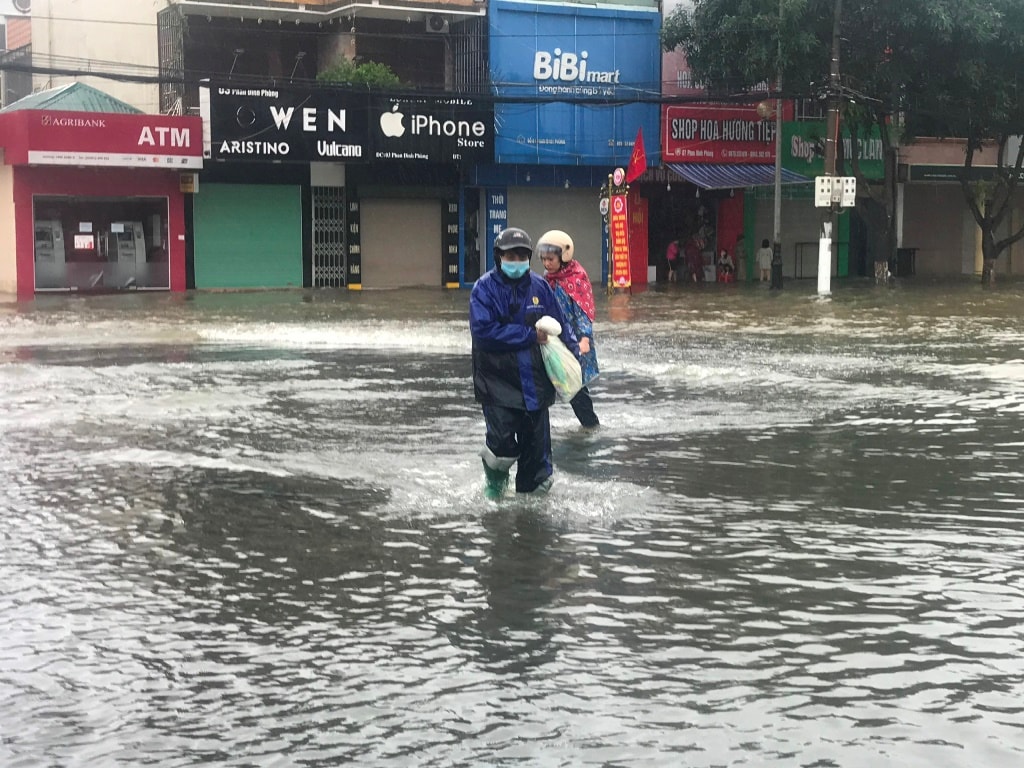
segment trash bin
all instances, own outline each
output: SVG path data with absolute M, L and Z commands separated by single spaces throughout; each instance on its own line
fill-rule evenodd
M 913 276 L 916 270 L 916 254 L 917 248 L 897 248 L 896 262 L 894 276 L 898 277 Z

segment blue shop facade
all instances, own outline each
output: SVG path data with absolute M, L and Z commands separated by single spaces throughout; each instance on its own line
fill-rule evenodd
M 489 8 L 490 73 L 495 100 L 495 138 L 494 163 L 475 165 L 467 180 L 479 190 L 485 230 L 481 245 L 487 268 L 495 231 L 504 223 L 522 227 L 536 237 L 550 229 L 563 229 L 575 239 L 577 257 L 594 280 L 605 279 L 606 231 L 600 208 L 600 191 L 615 168 L 627 166 L 639 129 L 646 138 L 647 163 L 658 166 L 661 64 L 660 34 L 661 20 L 659 9 L 544 4 L 496 0 Z

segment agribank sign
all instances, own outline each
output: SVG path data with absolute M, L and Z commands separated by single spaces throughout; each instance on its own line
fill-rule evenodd
M 159 168 L 176 170 L 202 168 L 202 121 L 196 117 L 179 117 L 155 115 L 38 110 L 23 110 L 0 115 L 0 135 L 8 164 L 67 165 L 103 167 Z
M 495 160 L 501 163 L 528 163 L 562 165 L 626 165 L 639 127 L 646 136 L 658 136 L 659 104 L 637 102 L 647 95 L 656 103 L 661 81 L 660 15 L 657 9 L 544 4 L 498 0 L 489 6 L 490 64 L 495 94 Z M 655 165 L 660 161 L 648 151 L 648 164 Z

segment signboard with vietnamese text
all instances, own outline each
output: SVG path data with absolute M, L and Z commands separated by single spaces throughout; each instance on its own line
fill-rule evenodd
M 825 121 L 784 122 L 783 135 L 782 167 L 808 177 L 818 176 L 825 173 L 824 163 L 826 126 Z M 860 170 L 866 179 L 884 179 L 884 148 L 878 127 L 874 125 L 870 131 L 857 137 L 856 146 Z M 847 126 L 842 125 L 842 154 L 847 161 L 836 170 L 839 175 L 851 175 L 853 170 L 850 160 L 854 147 L 854 141 Z
M 24 110 L 1 115 L 0 128 L 7 164 L 67 165 L 148 168 L 177 170 L 202 167 L 202 121 L 199 117 L 41 110 Z
M 610 276 L 612 286 L 616 288 L 625 288 L 631 286 L 629 251 L 629 229 L 627 195 L 623 194 L 611 195 L 609 220 L 610 226 L 610 259 L 611 265 Z
M 960 178 L 966 178 L 968 182 L 989 181 L 995 178 L 998 170 L 996 166 L 972 166 L 968 168 L 962 165 L 925 165 L 909 165 L 908 170 L 907 181 L 916 182 L 922 181 L 933 182 L 948 182 L 959 183 Z M 1024 183 L 1024 171 L 1017 173 L 1017 179 L 1018 183 Z M 1004 169 L 1004 173 L 1012 178 L 1014 169 Z
M 775 120 L 761 118 L 755 105 L 742 106 L 669 105 L 663 110 L 663 161 L 669 163 L 684 163 L 688 162 L 737 164 L 752 163 L 762 164 L 774 162 L 776 130 Z
M 502 230 L 508 226 L 508 211 L 507 190 L 503 187 L 488 187 L 485 191 L 486 217 L 485 248 L 485 261 L 487 271 L 494 266 L 493 253 L 493 248 L 496 237 Z

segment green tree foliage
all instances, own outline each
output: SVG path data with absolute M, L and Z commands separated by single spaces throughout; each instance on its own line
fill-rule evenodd
M 973 182 L 970 170 L 976 153 L 989 142 L 1004 144 L 1009 136 L 1024 133 L 1024 4 L 1020 0 L 694 0 L 692 7 L 680 6 L 666 18 L 661 39 L 666 50 L 682 48 L 696 77 L 708 84 L 711 96 L 743 96 L 757 83 L 782 81 L 784 97 L 838 96 L 845 125 L 855 133 L 878 125 L 886 153 L 886 181 L 868 188 L 858 169 L 857 158 L 841 158 L 871 196 L 857 202 L 870 226 L 882 228 L 888 248 L 895 247 L 894 226 L 896 151 L 900 143 L 924 135 L 967 138 L 962 184 L 966 201 L 981 229 L 987 265 L 1024 234 L 1024 230 L 1007 233 L 1006 225 L 1014 191 L 1021 178 L 1021 153 L 1010 159 L 1011 168 L 1000 168 L 993 180 L 980 186 Z M 840 86 L 837 92 L 828 89 L 832 21 L 837 8 L 841 10 Z
M 786 74 L 787 81 L 802 83 L 801 92 L 806 92 L 807 84 L 820 79 L 823 72 L 827 72 L 830 19 L 824 0 L 715 0 L 696 0 L 692 8 L 681 5 L 666 17 L 662 31 L 662 43 L 666 50 L 683 49 L 692 70 L 717 95 L 740 94 L 763 82 L 776 82 L 780 70 Z
M 396 88 L 402 85 L 400 78 L 394 73 L 388 65 L 375 62 L 368 62 L 357 64 L 350 60 L 344 58 L 337 61 L 322 71 L 317 76 L 317 81 L 327 83 L 336 83 L 347 84 L 375 89 L 389 89 Z
M 950 15 L 950 29 L 942 50 L 930 64 L 927 87 L 909 107 L 920 131 L 928 125 L 936 135 L 966 138 L 965 168 L 960 180 L 966 202 L 982 233 L 983 282 L 992 281 L 994 260 L 1013 243 L 1024 239 L 1024 224 L 1013 230 L 1011 215 L 1017 190 L 1024 187 L 1024 143 L 1012 154 L 1005 151 L 1012 136 L 1024 134 L 1024 4 L 1020 0 L 992 0 L 955 6 Z M 971 174 L 976 154 L 993 141 L 998 146 L 999 162 L 995 173 L 978 182 Z

